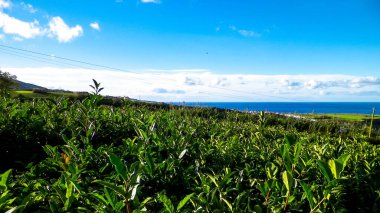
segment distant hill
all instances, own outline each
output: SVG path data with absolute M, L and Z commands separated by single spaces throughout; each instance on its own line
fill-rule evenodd
M 17 80 L 16 81 L 19 85 L 20 86 L 16 89 L 22 90 L 26 90 L 39 89 L 46 90 L 48 89 L 34 84 L 24 82 Z

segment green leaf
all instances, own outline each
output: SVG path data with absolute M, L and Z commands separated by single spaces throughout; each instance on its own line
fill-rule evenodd
M 121 187 L 115 186 L 116 185 L 105 181 L 100 180 L 96 180 L 92 182 L 97 183 L 106 187 L 112 190 L 121 196 L 125 199 L 127 199 L 127 196 L 123 189 Z
M 208 176 L 215 185 L 218 189 L 219 187 L 219 186 L 216 181 L 214 177 L 209 174 L 207 174 Z
M 114 196 L 112 197 L 110 196 L 115 194 L 113 193 L 112 195 L 107 188 L 108 187 L 104 187 L 105 196 L 106 196 L 108 202 L 112 207 L 113 208 L 115 209 L 115 204 L 116 206 Z
M 171 201 L 165 194 L 159 193 L 158 195 L 159 199 L 164 205 L 166 210 L 170 213 L 174 213 L 175 211 L 174 207 Z
M 73 184 L 71 182 L 68 184 L 66 184 L 66 197 L 67 199 L 71 198 L 73 191 Z
M 300 142 L 296 144 L 294 148 L 294 152 L 293 163 L 296 164 L 297 164 L 301 153 L 302 147 L 302 143 Z
M 338 159 L 338 161 L 342 164 L 343 168 L 341 169 L 344 169 L 346 165 L 348 160 L 349 160 L 350 156 L 350 154 L 345 154 L 341 155 Z
M 49 200 L 49 205 L 51 212 L 55 213 L 58 212 L 59 212 L 58 207 L 55 201 L 53 200 Z
M 16 212 L 20 209 L 22 209 L 26 207 L 25 205 L 19 205 L 21 206 L 12 207 L 14 208 L 10 209 L 4 213 L 11 213 Z
M 155 170 L 155 166 L 153 158 L 151 154 L 151 150 L 149 149 L 148 149 L 145 154 L 145 158 L 148 170 L 148 174 L 150 175 L 154 175 L 153 174 Z
M 343 168 L 343 165 L 339 162 L 336 160 L 329 160 L 328 163 L 328 165 L 334 178 L 337 179 L 339 178 L 339 175 Z
M 105 205 L 109 204 L 108 203 L 106 199 L 101 195 L 97 193 L 91 193 L 90 195 Z
M 143 202 L 141 202 L 139 207 L 141 208 L 145 206 L 145 205 L 154 198 L 151 197 L 146 198 Z
M 318 160 L 317 163 L 319 167 L 321 172 L 326 179 L 327 181 L 331 181 L 333 178 L 333 176 L 329 167 L 327 163 L 321 160 Z
M 287 135 L 286 135 L 284 139 L 284 140 L 286 143 L 287 144 L 290 146 L 292 146 L 297 143 L 297 140 L 295 136 Z
M 5 191 L 6 190 L 8 189 L 7 186 L 8 179 L 10 174 L 12 170 L 13 169 L 10 169 L 8 170 L 2 174 L 0 176 L 1 176 L 0 183 L 0 191 L 3 187 Z
M 314 207 L 314 198 L 311 191 L 310 187 L 305 183 L 302 181 L 300 181 L 300 183 L 306 195 L 306 197 L 309 203 L 311 209 L 315 208 Z
M 290 195 L 290 192 L 293 186 L 294 181 L 292 175 L 287 171 L 286 170 L 283 174 L 282 179 L 283 177 L 283 181 L 288 192 Z
M 222 197 L 221 199 L 226 203 L 229 208 L 232 213 L 233 211 L 233 209 L 231 203 L 224 198 Z
M 291 173 L 292 171 L 292 163 L 289 153 L 290 146 L 287 144 L 283 144 L 280 148 L 280 150 L 283 160 L 286 170 Z
M 262 209 L 259 205 L 255 205 L 254 207 L 254 211 L 257 213 L 262 213 Z
M 192 193 L 188 195 L 180 201 L 177 207 L 177 211 L 178 211 L 185 205 L 186 205 L 191 198 L 194 194 L 195 193 Z
M 278 171 L 278 167 L 273 163 L 272 162 L 268 162 L 265 166 L 267 177 L 270 179 L 275 178 L 276 175 Z
M 111 162 L 115 167 L 115 169 L 117 173 L 123 180 L 127 180 L 127 171 L 126 167 L 123 162 L 122 159 L 115 155 L 116 154 L 111 153 L 110 155 L 109 153 L 109 158 Z

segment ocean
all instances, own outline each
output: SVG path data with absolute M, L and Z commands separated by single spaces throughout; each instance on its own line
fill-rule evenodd
M 380 110 L 380 102 L 196 102 L 177 102 L 172 104 L 189 106 L 210 107 L 214 107 L 224 109 L 228 109 L 244 111 L 267 111 L 279 113 L 300 113 L 304 114 L 309 113 L 316 113 L 320 114 L 329 113 L 352 114 L 372 114 L 372 109 L 375 108 Z

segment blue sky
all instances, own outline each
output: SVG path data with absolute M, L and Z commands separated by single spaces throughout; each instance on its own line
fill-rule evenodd
M 194 0 L 148 0 L 80 1 L 68 0 L 30 1 L 0 0 L 0 44 L 13 47 L 94 63 L 140 74 L 135 80 L 147 78 L 135 86 L 143 85 L 135 91 L 130 88 L 124 88 L 109 90 L 109 94 L 118 95 L 127 95 L 151 100 L 170 101 L 195 100 L 204 101 L 282 101 L 285 96 L 291 101 L 326 101 L 337 100 L 378 101 L 380 85 L 380 2 L 376 0 L 303 1 L 299 0 L 238 1 Z M 39 68 L 51 67 L 50 78 L 61 78 L 72 67 L 57 63 L 57 58 L 53 57 L 38 61 L 24 58 L 32 56 L 8 51 L 3 46 L 0 50 L 0 66 L 4 69 L 13 70 L 20 79 L 50 86 L 51 80 L 43 78 L 46 82 L 28 76 L 30 69 L 34 68 L 33 76 L 37 76 Z M 98 71 L 91 72 L 92 67 L 87 67 L 82 64 L 77 71 L 81 68 L 83 79 L 77 79 L 77 84 L 90 79 Z M 102 70 L 105 85 L 113 87 L 111 82 L 121 78 L 113 71 L 114 80 L 107 77 L 111 70 Z M 78 85 L 54 81 L 57 87 L 67 89 L 85 89 Z M 189 76 L 204 77 L 197 80 L 198 84 L 188 85 Z M 153 82 L 153 79 L 170 80 L 163 85 Z M 236 77 L 249 80 L 244 84 L 240 84 Z M 262 85 L 257 79 L 267 79 Z M 278 82 L 273 84 L 275 78 Z M 55 63 L 47 63 L 51 60 Z

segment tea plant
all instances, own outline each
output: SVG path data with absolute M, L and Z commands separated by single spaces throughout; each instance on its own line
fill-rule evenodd
M 98 94 L 102 89 L 99 83 L 94 81 L 93 94 L 81 100 L 77 99 L 58 98 L 23 100 L 7 98 L 0 102 L 0 212 L 198 212 L 339 212 L 343 211 L 364 212 L 380 212 L 380 147 L 369 140 L 367 127 L 336 121 L 312 121 L 287 118 L 268 113 L 252 114 L 218 109 L 194 108 L 122 100 L 111 102 Z M 339 131 L 342 127 L 347 128 L 345 132 Z M 371 133 L 376 139 L 376 130 Z

